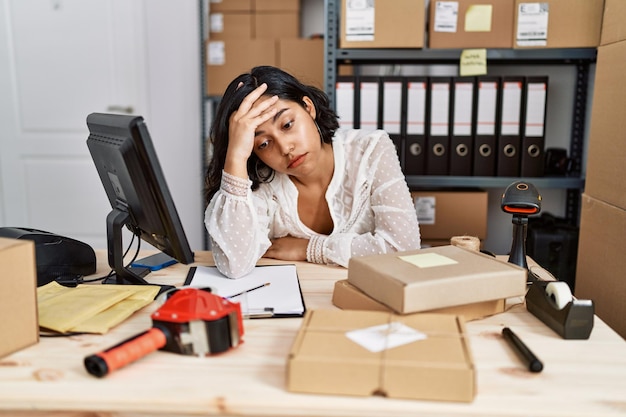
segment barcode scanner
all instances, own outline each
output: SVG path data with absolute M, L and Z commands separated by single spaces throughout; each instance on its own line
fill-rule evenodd
M 538 191 L 532 184 L 522 181 L 517 181 L 508 186 L 503 193 L 501 201 L 501 207 L 504 212 L 512 214 L 513 232 L 513 239 L 508 262 L 518 265 L 528 270 L 528 265 L 526 259 L 526 241 L 528 221 L 528 216 L 538 214 L 541 209 L 541 197 Z M 530 273 L 528 275 L 530 281 L 535 281 L 536 277 Z

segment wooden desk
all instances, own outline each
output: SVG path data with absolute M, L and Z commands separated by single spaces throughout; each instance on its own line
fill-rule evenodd
M 467 324 L 477 371 L 477 395 L 472 404 L 390 399 L 379 397 L 355 397 L 290 393 L 285 390 L 286 358 L 302 319 L 266 319 L 245 321 L 245 343 L 219 356 L 193 357 L 158 351 L 102 379 L 88 375 L 83 366 L 83 358 L 151 327 L 150 315 L 155 307 L 150 305 L 105 335 L 87 335 L 64 338 L 43 338 L 40 343 L 0 360 L 0 415 L 16 417 L 33 416 L 169 416 L 197 415 L 304 416 L 445 416 L 449 415 L 488 416 L 582 416 L 589 417 L 626 415 L 626 342 L 598 318 L 589 340 L 563 340 L 518 304 L 505 313 Z M 346 269 L 298 263 L 298 271 L 308 309 L 333 308 L 331 297 L 334 281 L 347 277 Z M 537 374 L 525 371 L 512 351 L 499 335 L 504 325 L 511 327 L 545 363 L 544 372 Z M 188 266 L 177 265 L 149 275 L 150 281 L 182 285 Z M 209 264 L 213 261 L 208 251 L 196 254 L 197 264 Z M 105 273 L 104 254 L 100 253 L 99 273 Z

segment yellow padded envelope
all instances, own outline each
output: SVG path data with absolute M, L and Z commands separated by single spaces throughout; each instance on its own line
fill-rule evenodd
M 72 332 L 105 333 L 111 328 L 120 323 L 136 311 L 147 305 L 153 301 L 159 290 L 159 286 L 141 285 L 79 285 L 74 288 L 64 287 L 54 281 L 37 289 L 39 323 L 40 327 L 63 333 Z

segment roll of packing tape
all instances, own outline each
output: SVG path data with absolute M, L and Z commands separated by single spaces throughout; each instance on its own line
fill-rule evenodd
M 456 236 L 451 238 L 451 245 L 461 247 L 469 250 L 480 251 L 480 241 L 477 237 L 469 236 Z
M 570 303 L 573 299 L 570 289 L 567 283 L 563 282 L 551 282 L 546 285 L 545 290 L 546 294 L 551 301 L 558 310 L 562 309 Z

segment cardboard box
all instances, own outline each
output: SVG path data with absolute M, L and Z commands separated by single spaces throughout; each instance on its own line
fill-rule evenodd
M 279 12 L 300 12 L 300 0 L 254 0 L 255 2 L 254 8 L 256 12 L 264 12 L 268 11 Z
M 542 0 L 538 1 L 520 0 L 515 0 L 514 39 L 514 48 L 578 48 L 597 47 L 600 42 L 602 24 L 604 0 Z
M 353 2 L 346 0 L 342 0 L 340 16 L 341 17 L 339 47 L 344 48 L 420 48 L 424 47 L 425 23 L 425 5 L 424 0 L 395 0 L 391 2 Z
M 299 14 L 294 12 L 280 13 L 275 12 L 271 13 L 254 13 L 254 39 L 270 39 L 275 40 L 287 38 L 298 38 L 300 33 L 300 25 Z
M 324 39 L 301 39 L 281 39 L 278 43 L 278 51 L 277 58 L 279 67 L 293 75 L 305 84 L 312 85 L 324 91 Z
M 351 258 L 349 262 L 347 279 L 353 285 L 371 297 L 388 306 L 395 311 L 403 314 L 506 298 L 524 295 L 526 291 L 527 270 L 511 263 L 499 260 L 489 255 L 455 246 L 448 245 L 410 251 Z
M 601 39 L 600 44 L 605 45 L 619 41 L 626 40 L 626 25 L 623 24 L 626 20 L 626 2 L 623 0 L 605 0 L 604 5 L 604 10 L 601 34 Z
M 476 0 L 440 1 L 430 0 L 429 48 L 512 48 L 513 42 L 514 0 Z
M 254 38 L 254 21 L 253 14 L 249 13 L 209 13 L 209 39 L 213 40 L 242 39 L 249 40 Z
M 254 0 L 209 0 L 209 12 L 248 12 L 252 12 L 254 9 Z
M 345 310 L 353 310 L 382 311 L 395 313 L 392 309 L 372 298 L 348 282 L 348 280 L 340 280 L 335 283 L 332 299 L 334 305 Z M 505 306 L 505 299 L 499 299 L 480 302 L 425 311 L 424 313 L 449 314 L 463 316 L 466 321 L 470 321 L 484 318 L 496 314 L 504 312 Z
M 425 240 L 448 240 L 452 237 L 464 235 L 477 237 L 484 240 L 487 236 L 488 196 L 487 191 L 415 191 L 411 193 L 417 210 L 420 229 L 421 238 Z
M 249 40 L 227 39 L 229 40 L 214 41 L 210 40 L 206 42 L 206 54 L 207 58 L 206 69 L 206 91 L 208 96 L 221 96 L 231 81 L 241 74 L 250 71 L 254 66 L 263 65 L 270 65 L 275 66 L 277 62 L 276 55 L 276 42 L 273 40 Z
M 626 134 L 626 120 L 624 116 L 626 112 L 626 78 L 622 69 L 626 66 L 626 40 L 599 47 L 596 67 L 587 159 L 587 168 L 585 188 L 586 194 L 620 208 L 626 208 L 626 182 L 619 180 L 626 177 Z
M 306 313 L 288 358 L 287 390 L 295 392 L 364 396 L 379 394 L 389 397 L 426 400 L 471 402 L 475 395 L 476 373 L 463 319 L 454 315 L 420 314 L 400 316 L 382 312 L 327 310 L 313 310 Z M 408 343 L 378 351 L 372 351 L 376 343 L 386 345 L 402 338 Z M 358 335 L 349 332 L 367 333 L 370 343 L 357 342 L 348 337 Z M 420 334 L 426 337 L 422 340 L 415 340 Z
M 0 358 L 26 347 L 35 344 L 39 341 L 39 334 L 36 290 L 37 286 L 37 277 L 34 241 L 0 238 L 0 285 L 1 289 L 0 294 L 0 336 Z
M 605 322 L 624 338 L 626 338 L 626 304 L 624 300 L 626 296 L 626 278 L 624 274 L 626 267 L 626 239 L 626 209 L 611 205 L 583 193 L 582 199 L 581 220 L 574 296 L 580 299 L 590 299 L 594 301 L 595 313 Z

